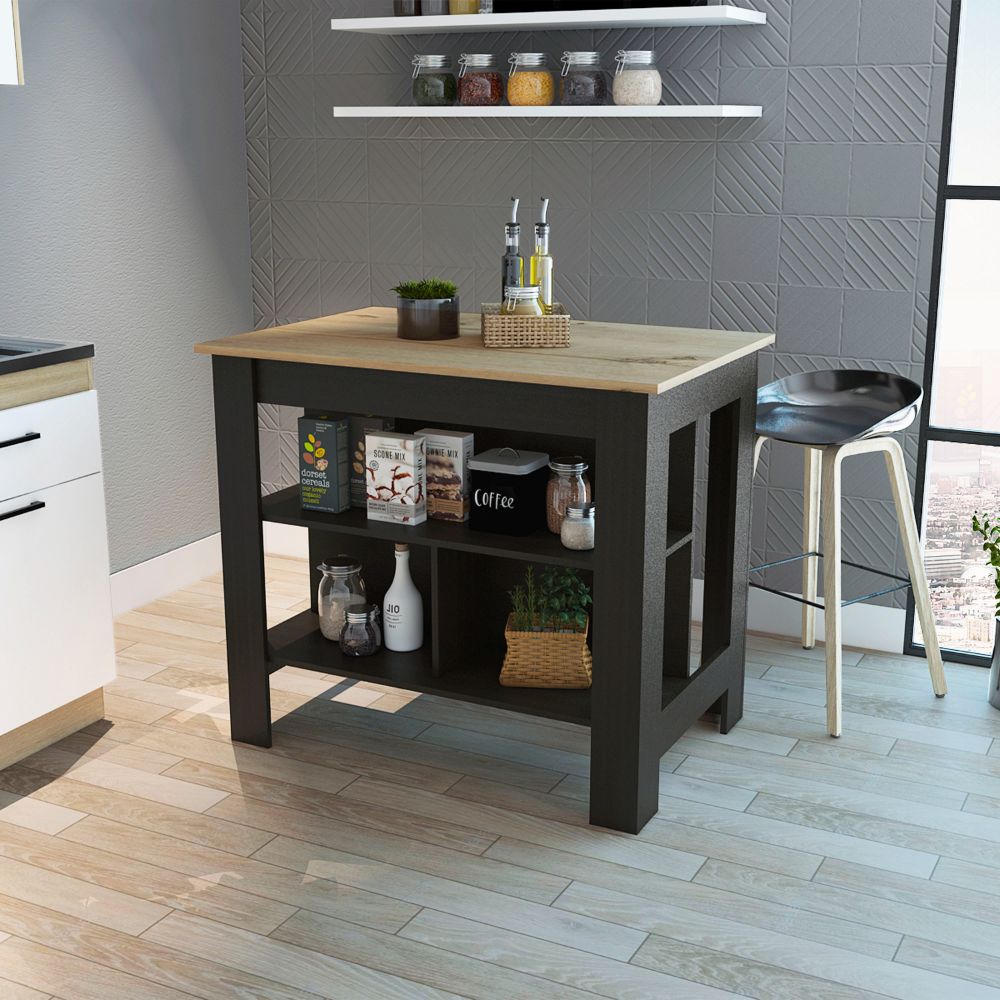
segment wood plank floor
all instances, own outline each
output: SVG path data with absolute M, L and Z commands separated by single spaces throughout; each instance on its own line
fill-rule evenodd
M 725 738 L 707 720 L 695 725 L 661 762 L 661 811 L 637 839 L 587 826 L 587 730 L 289 668 L 272 676 L 275 741 L 270 752 L 229 743 L 221 579 L 216 576 L 124 616 L 118 624 L 119 679 L 108 689 L 108 719 L 0 773 L 0 1000 L 368 1000 L 461 997 L 483 1000 L 647 1000 L 848 1000 L 854 998 L 1000 1000 L 1000 716 L 986 704 L 985 671 L 949 665 L 950 696 L 935 700 L 923 661 L 845 652 L 843 739 L 825 736 L 822 652 L 751 636 L 745 719 Z M 308 586 L 305 563 L 274 557 L 267 564 L 270 618 L 277 622 L 303 608 Z

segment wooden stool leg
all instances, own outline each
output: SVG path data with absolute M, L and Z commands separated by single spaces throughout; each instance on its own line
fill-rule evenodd
M 894 498 L 900 531 L 908 566 L 915 606 L 923 636 L 929 670 L 935 695 L 941 698 L 948 692 L 932 608 L 918 531 L 908 485 L 902 448 L 895 439 L 886 438 L 884 442 L 885 460 Z
M 804 453 L 804 505 L 803 528 L 803 552 L 817 552 L 819 548 L 822 469 L 822 452 L 813 448 L 805 448 Z M 817 601 L 818 557 L 808 556 L 803 560 L 802 575 L 802 593 L 804 600 L 813 602 Z M 803 604 L 802 619 L 802 647 L 808 649 L 814 648 L 816 640 L 815 632 L 816 608 L 808 604 Z
M 842 683 L 842 638 L 841 621 L 842 617 L 841 554 L 841 456 L 839 447 L 829 447 L 822 450 L 822 515 L 824 548 L 824 591 L 827 706 L 827 727 L 831 736 L 840 737 L 842 729 L 841 687 Z

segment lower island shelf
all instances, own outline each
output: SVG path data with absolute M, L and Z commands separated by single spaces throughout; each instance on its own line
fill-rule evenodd
M 371 657 L 353 657 L 342 655 L 339 646 L 321 635 L 316 613 L 307 610 L 267 631 L 272 672 L 286 665 L 494 707 L 588 726 L 590 718 L 590 690 L 575 690 L 502 687 L 498 680 L 503 655 L 502 646 L 470 651 L 466 667 L 434 673 L 430 637 L 422 649 L 408 653 L 396 653 L 383 648 Z

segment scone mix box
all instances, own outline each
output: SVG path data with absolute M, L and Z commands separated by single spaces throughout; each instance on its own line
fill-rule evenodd
M 367 507 L 366 464 L 366 436 L 367 432 L 391 431 L 394 427 L 394 421 L 390 418 L 366 415 L 353 415 L 349 417 L 350 449 L 351 454 L 350 465 L 350 503 L 352 507 L 363 508 Z
M 469 464 L 474 453 L 474 435 L 469 433 L 431 428 L 424 428 L 415 432 L 417 436 L 424 438 L 426 445 L 426 469 L 428 514 L 431 518 L 460 522 L 468 519 L 470 508 L 470 487 Z
M 386 431 L 366 433 L 367 515 L 369 519 L 411 525 L 423 524 L 427 516 L 425 454 L 425 441 L 422 437 Z
M 302 509 L 332 513 L 341 513 L 350 507 L 349 466 L 349 422 L 346 416 L 319 417 L 303 417 L 298 419 L 300 484 Z

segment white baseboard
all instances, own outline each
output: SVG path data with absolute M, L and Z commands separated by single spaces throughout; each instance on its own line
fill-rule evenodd
M 116 617 L 216 573 L 222 569 L 220 534 L 216 533 L 202 539 L 115 573 L 111 575 L 112 609 Z
M 264 527 L 264 551 L 268 554 L 297 558 L 308 559 L 308 532 L 306 528 L 293 525 L 289 525 L 273 522 L 265 522 Z

